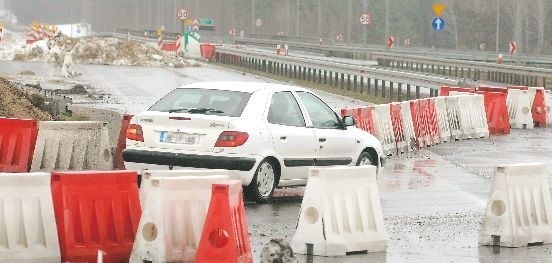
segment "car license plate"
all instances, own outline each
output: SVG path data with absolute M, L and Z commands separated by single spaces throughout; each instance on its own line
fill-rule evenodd
M 160 137 L 161 141 L 161 142 L 178 144 L 193 145 L 199 144 L 199 135 L 185 133 L 177 132 L 162 132 Z

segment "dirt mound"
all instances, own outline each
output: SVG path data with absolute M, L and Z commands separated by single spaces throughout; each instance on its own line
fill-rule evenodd
M 45 103 L 44 99 L 40 94 L 26 90 L 24 88 L 10 82 L 0 76 L 0 117 L 29 118 L 41 120 L 53 120 L 52 116 L 45 110 Z
M 82 40 L 76 44 L 72 52 L 74 62 L 85 64 L 97 64 L 120 65 L 162 65 L 169 56 L 167 52 L 161 51 L 154 47 L 146 44 L 114 38 L 90 38 L 92 39 Z

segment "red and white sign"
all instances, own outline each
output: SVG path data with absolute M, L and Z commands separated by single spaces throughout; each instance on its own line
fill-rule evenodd
M 394 37 L 390 36 L 389 38 L 388 36 L 387 43 L 388 48 L 392 48 L 394 44 Z
M 516 50 L 516 43 L 515 41 L 511 41 L 509 45 L 509 53 L 511 54 L 515 54 Z
M 197 19 L 196 19 L 194 20 L 193 21 L 192 26 L 192 30 L 194 31 L 198 31 L 199 27 L 199 24 Z
M 179 9 L 176 14 L 177 18 L 181 20 L 184 20 L 188 18 L 189 12 L 187 9 L 181 8 L 183 9 Z
M 359 18 L 359 22 L 363 25 L 367 25 L 371 24 L 371 15 L 367 13 L 362 13 Z

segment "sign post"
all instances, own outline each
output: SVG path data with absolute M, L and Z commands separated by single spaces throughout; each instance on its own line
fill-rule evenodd
M 441 3 L 436 3 L 438 4 L 433 4 L 432 7 L 434 13 L 436 17 L 432 20 L 431 25 L 435 32 L 440 32 L 444 30 L 445 28 L 445 21 L 441 16 L 446 7 L 446 5 Z M 435 36 L 436 44 L 437 51 L 438 51 L 439 45 L 439 38 L 436 34 Z

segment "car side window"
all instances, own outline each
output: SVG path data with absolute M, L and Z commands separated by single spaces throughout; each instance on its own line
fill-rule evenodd
M 269 123 L 290 126 L 302 127 L 306 126 L 302 113 L 298 104 L 296 100 L 291 92 L 278 92 L 273 94 L 271 101 L 267 119 Z
M 320 99 L 314 95 L 310 93 L 306 92 L 297 92 L 298 95 L 302 102 L 303 102 L 313 124 L 313 128 L 337 128 L 341 127 L 338 117 L 334 111 L 325 103 Z

